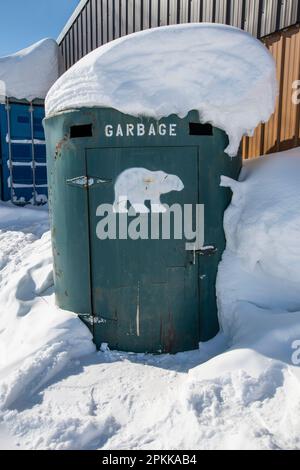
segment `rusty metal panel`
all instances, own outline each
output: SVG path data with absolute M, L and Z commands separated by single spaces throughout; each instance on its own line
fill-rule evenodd
M 258 127 L 253 137 L 244 139 L 242 150 L 244 158 L 251 158 L 256 157 L 262 154 L 267 154 L 287 150 L 295 147 L 300 146 L 300 104 L 293 103 L 292 97 L 294 92 L 293 85 L 297 80 L 300 80 L 300 29 L 299 25 L 287 29 L 279 33 L 276 33 L 264 39 L 264 42 L 274 57 L 277 65 L 277 77 L 279 85 L 279 95 L 276 102 L 275 112 L 267 123 Z

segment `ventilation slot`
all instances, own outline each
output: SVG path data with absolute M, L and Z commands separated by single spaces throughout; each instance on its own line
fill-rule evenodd
M 213 128 L 211 124 L 191 123 L 189 123 L 189 133 L 190 135 L 199 136 L 213 136 Z
M 71 126 L 70 129 L 70 138 L 77 138 L 92 137 L 92 124 L 84 124 L 86 125 L 81 125 Z

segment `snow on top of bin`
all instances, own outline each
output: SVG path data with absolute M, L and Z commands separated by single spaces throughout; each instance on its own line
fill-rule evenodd
M 0 57 L 0 94 L 2 97 L 12 97 L 18 99 L 25 99 L 29 101 L 37 98 L 44 99 L 49 89 L 57 79 L 59 75 L 59 49 L 55 40 L 48 38 L 40 41 L 14 54 L 3 57 Z
M 277 88 L 275 64 L 270 52 L 257 40 L 243 31 L 236 28 L 222 25 L 201 23 L 170 26 L 151 29 L 129 35 L 108 43 L 87 55 L 67 71 L 54 85 L 49 92 L 46 99 L 46 113 L 48 117 L 59 112 L 81 107 L 110 107 L 134 116 L 144 115 L 158 119 L 174 113 L 184 118 L 190 110 L 199 110 L 201 122 L 209 122 L 222 129 L 228 134 L 230 143 L 226 151 L 229 155 L 236 155 L 243 134 L 251 134 L 260 121 L 267 121 L 274 110 Z

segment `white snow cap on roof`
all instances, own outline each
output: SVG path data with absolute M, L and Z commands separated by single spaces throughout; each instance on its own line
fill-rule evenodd
M 55 40 L 47 38 L 40 41 L 12 55 L 0 57 L 0 95 L 20 99 L 25 99 L 29 101 L 37 98 L 44 99 L 48 91 L 59 76 L 59 49 Z
M 217 24 L 202 23 L 170 26 L 151 29 L 129 35 L 109 43 L 92 52 L 79 61 L 56 82 L 49 92 L 46 99 L 46 116 L 79 107 L 112 107 L 124 113 L 135 116 L 144 115 L 158 119 L 174 113 L 183 118 L 192 109 L 199 110 L 201 122 L 208 122 L 226 131 L 231 142 L 226 150 L 229 155 L 236 155 L 243 134 L 251 134 L 260 121 L 267 121 L 274 110 L 277 91 L 276 72 L 274 60 L 264 45 L 247 33 L 236 28 Z

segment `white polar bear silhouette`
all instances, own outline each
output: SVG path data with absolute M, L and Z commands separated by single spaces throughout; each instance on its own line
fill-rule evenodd
M 118 177 L 115 184 L 115 200 L 113 206 L 113 212 L 118 213 L 128 213 L 127 202 L 130 202 L 136 213 L 148 213 L 149 209 L 145 206 L 145 201 L 149 200 L 151 204 L 151 212 L 166 212 L 166 208 L 161 203 L 160 198 L 161 194 L 165 194 L 174 191 L 182 191 L 184 186 L 180 178 L 175 175 L 168 174 L 162 171 L 153 171 L 143 168 L 129 168 L 121 173 Z

